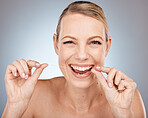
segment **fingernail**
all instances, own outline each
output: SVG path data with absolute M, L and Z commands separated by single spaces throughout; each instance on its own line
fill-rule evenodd
M 111 89 L 112 85 L 111 82 L 110 84 L 109 82 L 108 85 Z
M 17 73 L 15 71 L 14 76 L 17 76 Z
M 36 63 L 36 66 L 39 67 L 41 65 L 38 63 Z
M 27 76 L 26 74 L 25 79 L 28 79 L 28 75 Z
M 99 65 L 98 67 L 96 67 L 97 70 L 101 70 L 100 69 Z
M 25 73 L 22 73 L 22 77 L 25 78 Z
M 45 67 L 47 67 L 49 65 L 47 64 Z

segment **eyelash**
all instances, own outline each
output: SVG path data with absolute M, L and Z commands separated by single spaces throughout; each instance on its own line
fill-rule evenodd
M 63 44 L 72 44 L 74 42 L 70 41 L 65 41 L 67 42 L 63 42 Z
M 93 43 L 96 42 L 94 43 L 100 45 L 103 44 L 98 41 L 92 41 L 91 41 L 91 44 L 95 44 Z M 72 41 L 65 41 L 67 42 L 63 42 L 63 44 L 72 44 L 74 42 Z
M 92 41 L 91 43 L 95 42 L 95 44 L 98 44 L 100 45 L 103 44 L 98 41 Z

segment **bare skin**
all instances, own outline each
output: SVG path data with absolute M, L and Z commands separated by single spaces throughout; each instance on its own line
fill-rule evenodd
M 23 59 L 19 61 L 14 61 L 14 63 L 8 66 L 6 73 L 5 79 L 7 95 L 7 104 L 5 110 L 3 114 L 3 118 L 17 118 L 21 117 L 26 118 L 48 118 L 46 117 L 55 118 L 111 118 L 146 118 L 144 105 L 140 95 L 136 87 L 136 83 L 130 78 L 122 72 L 114 68 L 104 67 L 105 59 L 109 51 L 111 44 L 111 38 L 110 36 L 107 43 L 105 39 L 105 34 L 104 25 L 99 21 L 91 17 L 86 16 L 79 14 L 72 14 L 63 17 L 61 24 L 61 30 L 59 36 L 59 40 L 56 39 L 56 33 L 53 37 L 55 51 L 59 58 L 59 65 L 64 77 L 59 77 L 47 80 L 38 80 L 39 76 L 47 65 L 46 63 L 42 64 L 32 60 L 27 61 Z M 94 66 L 89 73 L 85 75 L 85 77 L 73 73 L 70 65 L 79 67 Z M 31 73 L 32 66 L 36 68 L 35 72 L 32 75 Z M 107 81 L 104 77 L 101 72 L 107 73 Z
M 30 105 L 23 117 L 26 118 L 28 117 L 28 112 L 34 113 L 29 115 L 33 116 L 37 118 L 41 118 L 39 117 L 45 118 L 50 116 L 52 118 L 58 117 L 69 118 L 67 117 L 74 118 L 82 118 L 86 117 L 90 118 L 90 117 L 94 118 L 99 117 L 106 117 L 110 114 L 111 114 L 111 112 L 107 106 L 108 106 L 107 103 L 102 92 L 99 96 L 99 93 L 96 99 L 94 99 L 93 103 L 89 110 L 85 109 L 81 109 L 81 111 L 76 111 L 70 104 L 72 103 L 67 103 L 70 101 L 66 101 L 69 99 L 64 95 L 65 91 L 65 80 L 63 77 L 60 77 L 49 80 L 43 81 L 39 81 L 36 88 L 35 92 L 30 103 Z M 108 115 L 106 116 L 104 115 L 107 115 L 103 113 L 108 112 Z M 97 101 L 98 99 L 99 97 L 101 101 Z M 81 97 L 85 100 L 84 96 Z M 40 90 L 42 91 L 39 91 Z
M 62 118 L 91 118 L 109 118 L 107 117 L 114 118 L 113 113 L 107 100 L 103 90 L 102 87 L 99 82 L 92 85 L 93 91 L 87 91 L 88 95 L 88 96 L 84 96 L 80 94 L 76 97 L 79 98 L 80 104 L 77 104 L 77 107 L 74 107 L 74 104 L 71 102 L 72 100 L 67 93 L 68 88 L 67 90 L 66 86 L 67 82 L 65 78 L 63 77 L 59 77 L 47 80 L 38 80 L 37 82 L 37 76 L 36 79 L 36 84 L 33 84 L 34 88 L 33 92 L 28 96 L 30 96 L 29 103 L 25 101 L 19 98 L 23 98 L 15 95 L 14 97 L 10 96 L 9 92 L 11 92 L 12 91 L 7 92 L 8 96 L 7 104 L 3 115 L 2 118 L 6 118 L 11 116 L 15 118 L 20 118 L 18 117 L 27 118 L 47 118 L 45 117 L 56 118 L 54 117 L 60 118 L 62 115 Z M 146 118 L 145 114 L 144 107 L 141 97 L 137 89 L 136 88 L 132 102 L 132 110 L 134 114 L 136 117 L 134 118 Z M 27 74 L 29 75 L 28 79 L 21 78 L 20 75 L 21 75 L 18 71 L 18 75 L 16 78 L 16 81 L 20 81 L 20 79 L 26 83 L 26 86 L 29 79 L 31 83 L 31 81 L 34 74 L 35 77 L 35 72 L 39 73 L 39 69 L 44 67 L 48 65 L 44 64 L 43 64 L 38 67 L 37 68 L 33 75 Z M 29 91 L 31 90 L 31 86 L 29 83 L 29 86 L 22 90 L 20 95 L 23 95 L 24 91 Z M 35 64 L 39 62 L 33 61 L 28 61 L 29 65 L 37 65 Z M 13 76 L 15 76 L 15 74 L 13 75 L 14 71 L 9 65 L 7 70 L 12 69 L 11 74 Z M 24 84 L 20 84 L 19 87 L 23 88 Z M 92 98 L 91 101 L 87 101 L 88 97 Z M 28 98 L 29 97 L 23 96 L 24 98 Z M 97 94 L 92 94 L 93 92 Z M 12 92 L 15 93 L 15 91 Z M 79 108 L 79 110 L 76 109 Z M 7 86 L 7 81 L 6 84 Z
M 98 94 L 97 99 L 96 99 L 92 102 L 96 103 L 92 105 L 88 111 L 85 109 L 82 110 L 84 111 L 77 111 L 73 108 L 72 107 L 67 105 L 67 100 L 64 94 L 65 79 L 62 77 L 58 77 L 50 80 L 39 80 L 37 84 L 36 88 L 33 95 L 28 108 L 25 113 L 24 112 L 23 118 L 32 118 L 30 117 L 39 118 L 48 118 L 46 117 L 55 118 L 61 118 L 59 117 L 66 118 L 110 118 L 114 118 L 112 112 L 103 92 L 103 90 L 100 94 L 98 91 Z M 142 100 L 139 93 L 138 94 L 138 90 L 136 90 L 132 104 L 132 108 L 137 118 L 144 118 L 144 116 L 140 115 L 143 113 L 144 115 Z M 84 99 L 84 96 L 80 96 Z

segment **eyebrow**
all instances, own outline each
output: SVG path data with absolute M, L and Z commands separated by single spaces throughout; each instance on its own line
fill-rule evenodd
M 98 38 L 102 40 L 103 42 L 103 38 L 101 36 L 97 35 L 96 36 L 92 36 L 87 39 L 90 40 L 95 38 Z M 67 36 L 69 35 L 65 36 L 60 40 L 63 40 L 65 38 L 70 38 L 76 40 L 78 39 L 72 36 Z

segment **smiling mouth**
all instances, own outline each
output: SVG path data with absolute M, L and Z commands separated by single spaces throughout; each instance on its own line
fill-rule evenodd
M 82 75 L 87 73 L 90 72 L 94 65 L 87 65 L 83 66 L 70 64 L 71 65 L 69 65 L 73 72 L 77 74 Z

